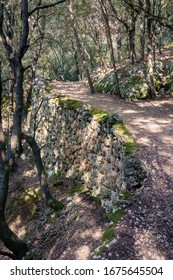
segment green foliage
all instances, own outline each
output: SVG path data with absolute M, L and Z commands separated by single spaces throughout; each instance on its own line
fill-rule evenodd
M 40 253 L 35 253 L 29 252 L 25 257 L 24 259 L 27 260 L 42 260 L 43 258 L 42 254 Z
M 115 231 L 114 227 L 110 227 L 112 228 L 109 228 L 104 232 L 102 237 L 102 241 L 111 241 L 115 236 Z
M 31 215 L 31 219 L 33 220 L 37 219 L 38 215 L 38 213 L 37 212 L 33 212 Z
M 62 181 L 64 180 L 56 180 L 53 184 L 54 187 L 62 186 L 64 182 Z
M 64 203 L 61 201 L 59 201 L 55 199 L 51 199 L 50 201 L 49 199 L 48 205 L 53 209 L 56 211 L 61 210 L 64 208 Z
M 108 220 L 114 222 L 112 223 L 117 224 L 126 213 L 125 211 L 119 208 L 117 209 L 113 212 L 107 214 L 108 218 Z
M 118 200 L 120 201 L 127 200 L 132 196 L 132 192 L 128 191 L 123 191 L 119 193 L 118 196 Z
M 84 189 L 84 185 L 82 184 L 78 184 L 74 186 L 68 191 L 69 196 L 70 195 L 74 195 L 76 193 L 81 193 Z
M 57 172 L 56 174 L 55 172 L 52 176 L 52 178 L 56 179 L 60 177 L 61 176 L 61 172 Z
M 61 213 L 60 209 L 59 211 L 58 209 L 51 217 L 50 224 L 54 223 L 57 219 L 58 218 L 60 217 Z
M 103 253 L 105 252 L 106 248 L 106 247 L 107 246 L 103 245 L 99 247 L 94 253 L 95 256 L 99 256 Z
M 99 195 L 95 197 L 95 200 L 97 204 L 101 205 L 101 196 Z

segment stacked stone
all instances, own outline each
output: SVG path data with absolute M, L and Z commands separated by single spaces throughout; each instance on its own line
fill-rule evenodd
M 116 131 L 112 126 L 118 121 L 118 115 L 104 117 L 99 122 L 96 116 L 92 116 L 91 112 L 87 105 L 84 105 L 80 108 L 72 108 L 65 102 L 56 97 L 46 96 L 42 94 L 38 96 L 38 88 L 37 94 L 33 95 L 33 103 L 31 115 L 30 128 L 32 134 L 35 133 L 35 137 L 41 149 L 41 154 L 47 171 L 51 174 L 60 172 L 66 176 L 82 181 L 92 192 L 94 196 L 101 195 L 102 205 L 108 212 L 112 211 L 116 202 L 117 194 L 122 191 L 131 188 L 131 183 L 135 188 L 140 183 L 135 179 L 139 176 L 137 170 L 134 176 L 133 166 L 129 166 L 131 158 L 125 157 L 124 148 L 121 138 L 116 135 Z M 135 160 L 135 169 L 141 164 Z M 34 133 L 34 127 L 36 130 Z M 130 178 L 130 183 L 128 182 Z

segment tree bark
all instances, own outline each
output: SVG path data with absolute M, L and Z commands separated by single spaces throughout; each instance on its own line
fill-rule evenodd
M 4 244 L 9 250 L 13 252 L 11 256 L 12 258 L 17 259 L 22 259 L 25 255 L 28 250 L 29 250 L 27 245 L 14 234 L 10 229 L 7 224 L 5 216 L 5 208 L 8 194 L 9 178 L 9 165 L 8 161 L 6 157 L 5 138 L 3 133 L 1 108 L 2 94 L 1 73 L 1 61 L 0 64 L 0 238 Z M 11 255 L 9 254 L 5 254 L 9 256 Z
M 75 39 L 77 44 L 78 49 L 81 59 L 84 69 L 88 82 L 90 88 L 91 94 L 95 94 L 95 92 L 94 88 L 90 75 L 86 60 L 82 47 L 82 45 L 79 38 L 78 32 L 76 26 L 74 14 L 73 10 L 72 1 L 73 0 L 69 0 L 69 12 L 72 26 L 74 34 Z
M 121 27 L 119 27 L 117 35 L 117 51 L 118 61 L 121 61 L 122 59 L 122 31 Z
M 147 46 L 147 72 L 149 83 L 149 95 L 150 99 L 155 99 L 156 95 L 156 92 L 154 80 L 154 69 L 153 62 L 154 64 L 153 57 L 153 51 L 152 53 L 153 47 L 153 39 L 152 22 L 152 18 L 148 17 L 147 18 L 147 41 L 148 39 Z M 150 0 L 146 0 L 146 7 L 147 13 L 150 13 L 151 9 L 151 2 Z
M 47 178 L 42 161 L 40 153 L 40 150 L 35 139 L 31 136 L 24 133 L 22 133 L 22 138 L 25 139 L 28 144 L 31 148 L 33 153 L 35 162 L 36 164 L 38 175 L 40 186 L 44 196 L 47 206 L 48 206 L 56 210 L 56 201 L 53 197 L 50 191 L 48 184 Z
M 140 47 L 141 51 L 140 58 L 141 61 L 144 61 L 145 57 L 145 42 L 146 26 L 145 17 L 143 14 L 142 21 L 142 22 L 140 26 L 140 34 L 141 32 L 140 37 Z
M 116 87 L 116 94 L 120 97 L 118 98 L 122 98 L 121 94 L 121 90 L 120 89 L 118 76 L 116 66 L 114 51 L 112 40 L 110 28 L 109 21 L 109 19 L 106 7 L 105 6 L 103 0 L 100 0 L 100 4 L 101 10 L 106 26 L 106 32 L 108 45 L 110 53 L 111 60 L 114 72 L 114 80 Z

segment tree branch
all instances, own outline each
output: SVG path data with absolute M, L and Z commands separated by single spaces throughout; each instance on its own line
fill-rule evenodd
M 33 137 L 24 133 L 22 133 L 22 138 L 25 139 L 28 144 L 31 148 L 34 156 L 34 158 L 36 165 L 40 187 L 43 193 L 47 206 L 55 210 L 59 210 L 57 208 L 57 202 L 55 198 L 53 197 L 49 188 L 47 178 L 44 167 L 42 161 L 41 157 L 40 150 L 36 141 Z
M 9 257 L 11 259 L 15 260 L 15 256 L 12 254 L 4 251 L 0 251 L 0 255 Z
M 30 16 L 34 13 L 39 10 L 48 8 L 53 7 L 66 1 L 67 0 L 59 0 L 51 4 L 47 4 L 35 7 L 34 9 L 29 12 L 29 16 Z

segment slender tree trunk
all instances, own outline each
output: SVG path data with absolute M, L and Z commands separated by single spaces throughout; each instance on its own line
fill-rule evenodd
M 121 27 L 119 27 L 117 35 L 117 51 L 118 61 L 121 61 L 122 59 L 122 32 Z
M 132 13 L 131 18 L 131 22 L 132 20 L 130 28 L 128 28 L 129 43 L 130 53 L 130 58 L 133 65 L 135 64 L 136 56 L 136 50 L 135 41 L 136 25 L 136 18 Z
M 153 51 L 153 40 L 152 23 L 152 19 L 149 17 L 147 17 L 147 41 L 148 39 L 147 46 L 147 71 L 149 83 L 150 88 L 149 91 L 149 96 L 151 99 L 155 99 L 156 93 L 155 85 L 154 80 L 154 69 L 153 54 L 152 49 Z M 148 14 L 150 14 L 151 6 L 151 2 L 150 0 L 146 0 L 146 9 Z
M 70 17 L 73 29 L 74 35 L 77 45 L 78 49 L 81 59 L 83 66 L 88 82 L 90 88 L 91 94 L 95 94 L 94 86 L 93 85 L 90 75 L 88 67 L 84 53 L 82 47 L 82 45 L 79 38 L 76 26 L 74 15 L 72 3 L 72 0 L 70 0 L 69 3 L 69 9 Z
M 145 57 L 145 39 L 146 29 L 145 18 L 143 15 L 143 21 L 140 27 L 140 34 L 141 32 L 140 37 L 141 53 L 141 55 L 140 60 L 143 61 L 144 61 Z
M 114 72 L 114 79 L 116 87 L 116 94 L 121 98 L 122 98 L 120 89 L 118 76 L 116 66 L 114 51 L 112 40 L 111 32 L 110 29 L 109 20 L 106 7 L 105 6 L 103 0 L 101 0 L 100 3 L 101 10 L 103 15 L 106 26 L 106 32 L 108 45 L 110 53 L 111 60 Z
M 11 132 L 13 121 L 14 107 L 15 99 L 14 101 L 14 96 L 15 80 L 15 74 L 13 70 L 11 69 L 10 68 L 10 73 L 9 88 L 9 107 L 8 122 L 8 129 L 11 134 Z
M 162 29 L 161 25 L 159 29 L 159 33 L 158 46 L 159 54 L 162 54 L 162 47 L 163 44 L 162 40 L 163 42 L 162 33 Z
M 72 43 L 72 48 L 74 55 L 75 67 L 76 69 L 77 81 L 81 80 L 80 71 L 78 58 L 78 54 L 73 42 L 72 40 L 71 45 Z
M 128 34 L 129 40 L 129 45 L 130 57 L 132 65 L 136 64 L 135 63 L 135 61 L 136 55 L 135 50 L 134 35 L 133 30 L 129 30 Z
M 54 199 L 50 191 L 48 184 L 47 178 L 42 161 L 40 153 L 40 150 L 35 139 L 32 136 L 22 133 L 22 139 L 23 137 L 31 148 L 33 153 L 35 162 L 36 164 L 38 175 L 40 186 L 42 191 L 47 205 L 52 208 L 56 210 L 56 199 Z
M 18 155 L 20 155 L 22 151 L 21 138 L 22 117 L 23 109 L 23 82 L 24 78 L 23 74 L 24 72 L 23 67 L 21 61 L 17 59 L 16 62 L 16 74 L 17 72 L 16 79 L 15 91 L 16 97 L 16 103 L 13 121 L 13 127 L 11 139 L 11 146 L 12 158 L 14 159 L 15 152 L 17 152 Z
M 28 82 L 26 92 L 26 96 L 25 100 L 23 116 L 26 122 L 26 120 L 28 112 L 28 110 L 31 104 L 32 87 L 36 74 L 36 70 L 38 62 L 42 49 L 44 38 L 46 22 L 46 20 L 45 16 L 42 16 L 40 20 L 40 26 L 37 19 L 37 22 L 34 24 L 37 24 L 39 29 L 40 38 L 37 43 L 35 49 L 33 57 L 32 63 L 28 77 Z M 39 16 L 39 15 L 40 14 L 36 15 Z

